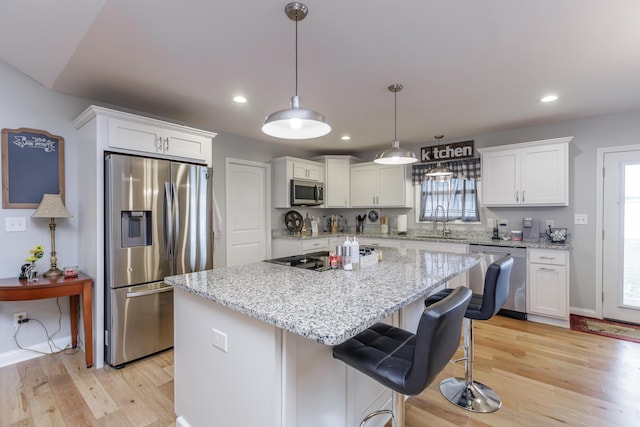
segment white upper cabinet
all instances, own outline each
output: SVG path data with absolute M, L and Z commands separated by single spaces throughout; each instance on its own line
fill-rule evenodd
M 482 153 L 482 198 L 484 206 L 567 206 L 569 198 L 568 185 L 569 178 L 568 145 L 573 137 L 566 137 L 525 143 L 483 148 L 478 150 Z
M 351 164 L 360 160 L 352 156 L 344 155 L 328 155 L 324 156 L 315 157 L 314 160 L 321 161 L 325 164 L 324 181 L 325 185 L 324 190 L 324 203 L 323 207 L 330 208 L 345 208 L 350 207 L 350 170 Z
M 272 172 L 273 176 L 272 186 L 273 190 L 273 207 L 278 208 L 287 208 L 291 207 L 290 198 L 290 185 L 291 179 L 297 179 L 321 182 L 324 180 L 324 164 L 314 161 L 286 156 L 272 159 L 273 168 Z
M 293 178 L 298 179 L 304 179 L 316 181 L 321 181 L 323 176 L 323 165 L 316 162 L 310 162 L 297 159 L 292 161 L 293 173 Z
M 350 189 L 351 195 L 351 207 L 411 207 L 410 186 L 410 182 L 406 174 L 407 170 L 404 165 L 381 165 L 370 162 L 351 165 L 351 178 Z
M 212 161 L 212 139 L 216 134 L 171 123 L 99 107 L 92 106 L 76 119 L 75 123 L 78 128 L 95 117 L 99 120 L 96 126 L 99 137 L 98 141 L 104 150 L 123 152 L 134 154 L 150 154 L 157 157 L 182 159 L 210 165 Z

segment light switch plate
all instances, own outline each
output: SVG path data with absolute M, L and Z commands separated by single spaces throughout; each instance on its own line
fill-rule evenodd
M 5 217 L 5 232 L 17 232 L 26 231 L 26 217 Z
M 574 224 L 579 225 L 584 225 L 588 224 L 588 215 L 586 214 L 575 214 L 574 217 Z

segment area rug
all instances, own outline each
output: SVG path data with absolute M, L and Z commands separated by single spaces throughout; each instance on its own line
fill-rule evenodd
M 579 331 L 633 342 L 640 343 L 640 326 L 612 321 L 598 319 L 576 315 L 570 315 L 570 326 L 571 330 Z

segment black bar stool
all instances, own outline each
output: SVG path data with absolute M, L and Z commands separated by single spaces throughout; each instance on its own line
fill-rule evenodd
M 440 383 L 440 390 L 444 397 L 452 403 L 469 411 L 486 413 L 498 410 L 502 403 L 497 393 L 487 386 L 473 380 L 474 343 L 473 332 L 473 320 L 488 320 L 498 312 L 507 299 L 509 292 L 509 281 L 514 259 L 508 255 L 490 264 L 486 271 L 483 294 L 473 294 L 469 305 L 466 311 L 464 321 L 464 354 L 462 358 L 454 361 L 465 360 L 465 378 L 447 378 Z M 446 289 L 428 297 L 424 303 L 427 307 L 442 300 L 455 291 L 455 289 Z
M 391 414 L 393 427 L 404 427 L 404 395 L 415 395 L 421 393 L 435 378 L 456 352 L 460 341 L 462 321 L 472 294 L 470 290 L 464 287 L 458 287 L 447 297 L 425 309 L 420 319 L 416 334 L 382 323 L 377 323 L 345 342 L 333 347 L 333 357 L 369 376 L 392 390 L 392 410 L 380 410 L 367 415 L 361 422 L 361 427 L 372 417 L 383 414 Z

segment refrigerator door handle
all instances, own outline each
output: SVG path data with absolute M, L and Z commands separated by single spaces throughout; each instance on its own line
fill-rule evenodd
M 143 291 L 131 292 L 127 292 L 126 294 L 126 298 L 132 298 L 145 296 L 162 293 L 167 292 L 172 292 L 174 287 L 168 286 L 159 288 Z
M 175 183 L 172 183 L 173 206 L 173 210 L 172 214 L 173 222 L 172 226 L 173 226 L 172 236 L 175 235 L 171 239 L 172 248 L 171 251 L 173 256 L 175 256 L 178 236 L 178 232 L 180 225 L 179 206 L 178 191 Z
M 165 210 L 164 214 L 165 218 L 164 235 L 164 247 L 165 257 L 169 258 L 172 254 L 173 246 L 173 228 L 171 218 L 172 220 L 173 204 L 171 194 L 171 190 L 170 183 L 165 182 Z

